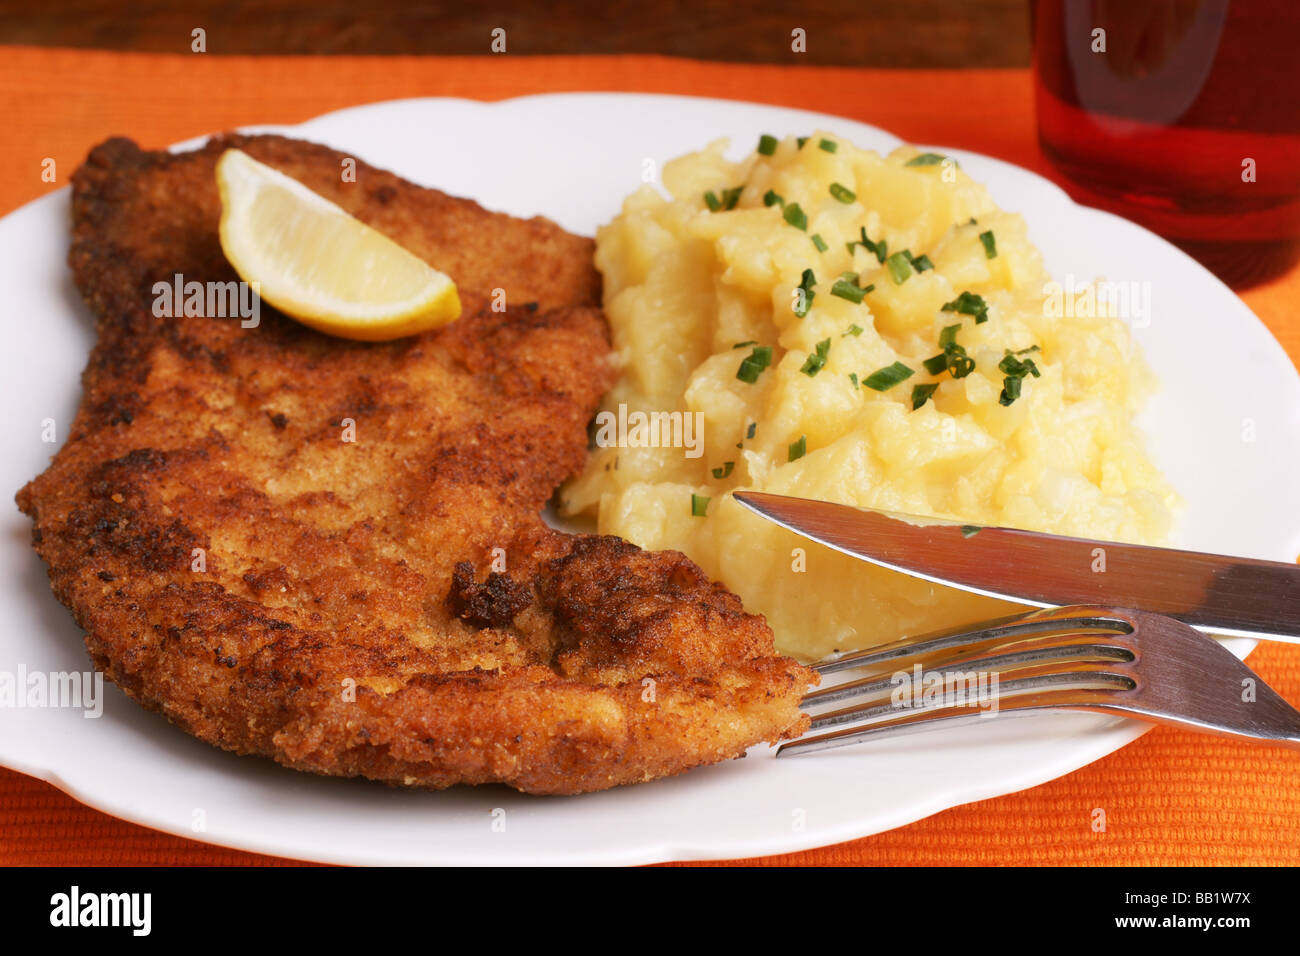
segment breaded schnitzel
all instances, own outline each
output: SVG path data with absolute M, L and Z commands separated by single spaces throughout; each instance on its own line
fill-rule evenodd
M 796 707 L 813 674 L 775 651 L 767 624 L 678 552 L 645 552 L 615 537 L 560 535 L 538 517 L 550 494 L 584 463 L 587 424 L 612 376 L 591 243 L 539 218 L 521 222 L 357 163 L 356 182 L 341 181 L 342 153 L 274 136 L 228 136 L 185 154 L 149 153 L 120 138 L 97 146 L 74 178 L 73 276 L 97 318 L 99 339 L 83 375 L 84 398 L 64 449 L 18 496 L 58 598 L 74 612 L 95 663 L 131 696 L 201 739 L 237 753 L 266 755 L 295 769 L 429 788 L 494 781 L 538 793 L 574 793 L 650 779 L 736 756 L 755 743 L 801 732 L 807 722 Z M 260 327 L 242 328 L 238 319 L 152 315 L 154 282 L 236 280 L 220 249 L 214 162 L 231 145 L 295 177 L 454 277 L 466 307 L 462 319 L 425 335 L 387 343 L 358 343 L 322 336 L 263 306 Z M 505 289 L 508 311 L 485 308 L 493 289 Z

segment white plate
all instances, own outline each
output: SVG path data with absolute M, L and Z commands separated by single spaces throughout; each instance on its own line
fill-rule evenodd
M 1120 748 L 1143 733 L 1144 725 L 1087 715 L 1051 715 L 1003 721 L 778 762 L 761 746 L 744 759 L 647 784 L 579 797 L 537 799 L 496 786 L 436 793 L 396 791 L 366 781 L 325 779 L 285 770 L 267 760 L 235 757 L 194 740 L 108 686 L 103 717 L 89 720 L 73 709 L 0 709 L 0 762 L 50 782 L 92 807 L 147 826 L 209 842 L 296 858 L 347 863 L 628 863 L 773 854 L 835 843 L 903 825 L 946 808 L 1038 785 Z M 1115 216 L 1075 206 L 1061 190 L 1036 175 L 987 157 L 957 152 L 963 165 L 1003 206 L 1023 213 L 1053 275 L 1150 282 L 1155 320 L 1136 334 L 1165 387 L 1144 416 L 1157 460 L 1187 499 L 1179 543 L 1200 549 L 1290 561 L 1300 549 L 1294 478 L 1300 471 L 1300 380 L 1282 349 L 1241 301 L 1193 260 L 1152 234 Z M 546 214 L 569 229 L 591 234 L 640 182 L 645 159 L 661 162 L 726 135 L 739 156 L 763 134 L 828 130 L 884 152 L 899 142 L 883 131 L 848 120 L 800 111 L 704 99 L 620 94 L 534 96 L 492 104 L 443 99 L 389 102 L 332 113 L 286 132 L 348 150 L 406 177 L 517 215 Z M 25 206 L 0 222 L 0 259 L 10 273 L 0 288 L 6 452 L 0 464 L 0 488 L 6 499 L 46 465 L 56 446 L 40 441 L 41 420 L 55 418 L 61 442 L 79 399 L 78 377 L 92 342 L 90 319 L 67 275 L 68 195 L 64 190 Z M 81 671 L 88 666 L 78 627 L 49 593 L 44 567 L 29 547 L 30 523 L 12 505 L 2 508 L 0 671 Z M 1244 655 L 1250 641 L 1229 645 Z

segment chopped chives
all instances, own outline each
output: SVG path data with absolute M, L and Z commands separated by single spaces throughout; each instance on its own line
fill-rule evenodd
M 1022 378 L 1029 374 L 1035 377 L 1041 377 L 1041 373 L 1032 359 L 1021 359 L 1007 349 L 1005 357 L 1000 361 L 998 366 L 999 370 L 1008 375 Z
M 854 282 L 844 278 L 840 278 L 832 285 L 831 294 L 859 305 L 867 292 Z
M 856 373 L 849 373 L 848 377 L 856 390 L 859 384 L 858 377 Z
M 972 537 L 978 533 L 981 529 L 981 526 L 969 525 L 963 525 L 961 528 L 962 537 L 968 538 Z
M 890 255 L 885 262 L 895 283 L 901 285 L 911 276 L 913 271 L 905 253 L 901 252 Z
M 914 370 L 899 361 L 896 361 L 889 366 L 879 369 L 863 380 L 863 386 L 874 390 L 883 392 L 889 389 L 910 377 L 914 374 Z
M 919 155 L 907 161 L 904 165 L 908 167 L 937 165 L 942 164 L 948 157 L 941 154 L 931 152 L 927 152 Z
M 976 363 L 967 354 L 964 348 L 960 346 L 956 346 L 951 350 L 945 353 L 947 367 L 954 378 L 963 378 L 967 376 L 974 370 Z
M 956 299 L 946 303 L 941 307 L 941 311 L 959 313 L 973 316 L 977 325 L 988 321 L 988 306 L 981 296 L 964 290 Z
M 786 222 L 798 229 L 806 231 L 807 225 L 807 217 L 798 203 L 793 203 L 784 207 L 783 216 Z
M 957 344 L 956 337 L 960 328 L 960 324 L 945 327 L 941 332 L 939 341 L 943 352 L 924 361 L 923 366 L 929 374 L 936 375 L 942 374 L 945 370 L 950 372 L 954 378 L 962 378 L 968 376 L 975 367 L 975 362 L 967 354 L 963 346 Z
M 819 139 L 819 148 L 827 152 L 833 153 L 837 151 L 839 145 L 835 142 L 824 138 Z
M 764 205 L 769 207 L 778 204 L 784 206 L 785 202 L 783 196 L 770 189 L 763 195 L 763 201 Z
M 793 311 L 797 317 L 802 318 L 806 316 L 811 306 L 815 293 L 812 288 L 816 281 L 813 269 L 805 269 L 802 274 L 801 281 L 796 290 L 800 293 L 796 298 L 796 304 Z
M 744 347 L 752 346 L 757 344 L 757 340 L 747 340 L 742 342 L 737 343 L 732 346 L 732 349 L 738 349 Z
M 942 353 L 925 360 L 922 364 L 926 371 L 932 375 L 937 375 L 943 373 L 947 367 L 947 357 L 946 353 Z
M 795 443 L 791 443 L 788 447 L 788 461 L 792 462 L 801 458 L 806 454 L 807 449 L 806 434 Z
M 999 404 L 1003 406 L 1008 406 L 1013 403 L 1020 397 L 1023 378 L 1012 376 L 1008 376 L 1004 381 L 1004 385 L 999 397 Z
M 711 469 L 711 473 L 715 479 L 724 479 L 732 473 L 735 463 L 734 461 L 725 461 L 721 467 Z
M 744 189 L 743 184 L 734 188 L 723 190 L 720 198 L 712 191 L 705 193 L 705 202 L 709 209 L 714 212 L 734 209 Z
M 926 254 L 912 258 L 910 261 L 916 272 L 920 273 L 934 268 L 933 264 Z
M 911 397 L 912 409 L 915 410 L 921 407 L 927 402 L 938 388 L 938 383 L 914 385 Z
M 743 360 L 738 369 L 736 377 L 741 380 L 751 384 L 755 383 L 763 370 L 770 366 L 772 358 L 772 348 L 768 346 L 755 346 L 750 355 Z
M 814 234 L 811 238 L 811 240 L 819 252 L 827 252 L 828 246 L 820 234 Z
M 994 234 L 992 230 L 988 230 L 979 234 L 979 238 L 984 248 L 986 258 L 991 259 L 998 256 Z
M 856 193 L 837 182 L 833 182 L 829 188 L 830 195 L 838 201 L 842 203 L 847 204 L 854 202 L 856 198 Z
M 763 134 L 760 137 L 757 150 L 760 155 L 773 156 L 779 141 L 775 137 L 768 134 Z
M 842 335 L 842 337 L 851 336 L 857 337 L 861 335 L 864 330 L 863 328 L 855 323 L 850 326 Z
M 1041 373 L 1032 359 L 1016 357 L 1020 353 L 1014 353 L 1008 349 L 997 367 L 1006 375 L 998 403 L 1004 406 L 1010 405 L 1020 397 L 1023 380 L 1026 376 L 1041 377 Z M 1032 348 L 1023 351 L 1030 352 Z
M 693 493 L 691 497 L 691 512 L 692 516 L 702 517 L 706 516 L 708 503 L 711 499 L 707 496 L 698 495 Z
M 808 355 L 800 370 L 803 374 L 814 377 L 823 369 L 827 362 L 829 349 L 831 345 L 831 339 L 828 338 L 817 343 L 814 352 Z
M 797 137 L 797 147 L 801 150 L 807 141 L 808 141 L 809 137 Z

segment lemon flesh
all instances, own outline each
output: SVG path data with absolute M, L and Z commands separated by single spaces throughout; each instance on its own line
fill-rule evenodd
M 224 253 L 241 278 L 253 285 L 263 300 L 302 323 L 329 335 L 377 342 L 411 335 L 444 325 L 460 317 L 461 306 L 455 282 L 412 253 L 299 182 L 235 149 L 229 149 L 218 159 L 216 174 L 221 201 L 220 240 Z

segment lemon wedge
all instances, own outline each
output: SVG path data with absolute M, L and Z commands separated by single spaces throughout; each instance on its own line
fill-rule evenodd
M 433 329 L 459 318 L 461 306 L 455 282 L 412 253 L 299 182 L 234 148 L 222 154 L 215 170 L 221 201 L 220 240 L 224 253 L 241 278 L 257 287 L 262 299 L 306 325 L 334 336 L 367 341 L 389 340 Z

